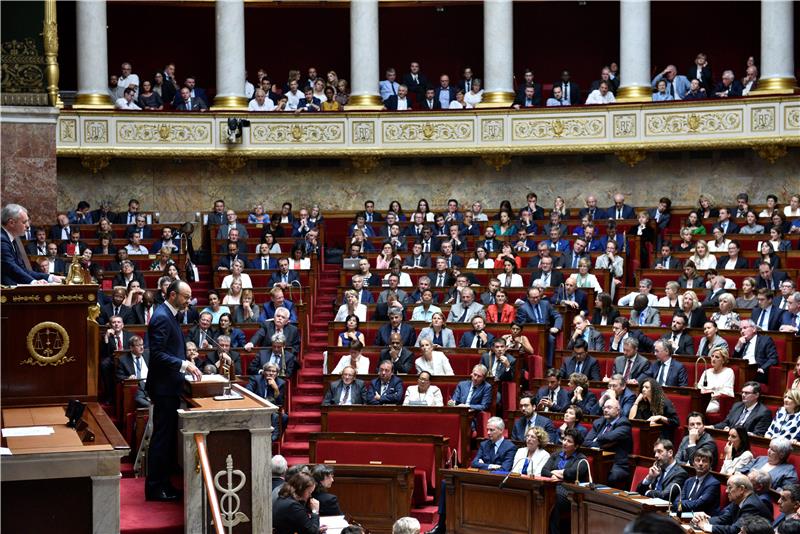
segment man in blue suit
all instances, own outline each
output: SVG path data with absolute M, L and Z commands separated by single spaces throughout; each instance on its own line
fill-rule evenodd
M 620 404 L 617 400 L 611 399 L 606 401 L 603 407 L 604 417 L 596 420 L 593 424 L 591 430 L 586 437 L 584 445 L 588 447 L 595 447 L 615 453 L 614 463 L 609 473 L 607 482 L 609 486 L 620 489 L 628 489 L 630 482 L 630 473 L 629 456 L 632 451 L 632 430 L 629 420 L 620 414 Z
M 630 206 L 624 203 L 625 199 L 624 195 L 620 193 L 614 194 L 614 205 L 608 208 L 606 212 L 607 217 L 613 219 L 636 219 L 636 215 L 634 209 Z
M 578 337 L 572 344 L 572 349 L 573 353 L 571 358 L 568 358 L 563 361 L 559 374 L 559 379 L 568 379 L 571 374 L 576 373 L 581 373 L 587 376 L 591 382 L 600 380 L 600 371 L 598 361 L 588 354 L 589 346 L 586 340 L 582 337 Z
M 515 421 L 511 434 L 511 439 L 524 442 L 527 429 L 533 426 L 538 426 L 544 429 L 547 433 L 552 443 L 559 443 L 559 433 L 551 421 L 551 420 L 536 413 L 536 406 L 534 397 L 529 391 L 519 399 L 519 410 L 523 416 Z
M 720 483 L 714 476 L 710 474 L 713 458 L 711 453 L 704 449 L 699 449 L 694 453 L 693 465 L 695 469 L 695 476 L 687 479 L 683 485 L 680 497 L 682 512 L 696 512 L 701 511 L 711 516 L 715 515 L 719 512 L 720 500 Z
M 12 285 L 36 283 L 42 284 L 47 282 L 56 283 L 63 283 L 63 277 L 58 275 L 36 272 L 28 268 L 24 259 L 25 252 L 18 238 L 24 235 L 31 223 L 26 209 L 18 204 L 8 204 L 1 211 L 2 227 L 0 249 L 2 280 L 2 285 Z
M 279 287 L 273 287 L 270 293 L 271 297 L 269 302 L 267 302 L 262 306 L 262 310 L 259 317 L 259 322 L 263 322 L 274 317 L 276 312 L 280 308 L 285 308 L 289 313 L 289 322 L 296 324 L 298 320 L 297 315 L 297 311 L 293 303 L 285 298 L 284 290 Z
M 278 262 L 279 271 L 272 274 L 268 283 L 269 287 L 279 286 L 284 289 L 295 282 L 299 284 L 299 275 L 294 271 L 289 270 L 289 258 L 281 258 Z
M 535 399 L 538 410 L 557 412 L 563 413 L 569 407 L 570 401 L 570 396 L 564 389 L 560 387 L 558 376 L 559 371 L 554 368 L 549 368 L 546 373 L 546 377 L 547 385 L 542 387 L 537 391 Z
M 168 288 L 166 301 L 156 308 L 149 323 L 147 333 L 150 344 L 150 358 L 146 390 L 153 404 L 153 432 L 149 448 L 147 476 L 145 494 L 147 500 L 162 501 L 176 501 L 179 497 L 177 491 L 170 485 L 169 478 L 175 462 L 176 438 L 178 423 L 177 411 L 180 406 L 180 396 L 183 390 L 184 374 L 191 374 L 194 380 L 200 380 L 203 374 L 192 362 L 186 359 L 184 335 L 176 318 L 178 311 L 186 307 L 192 295 L 191 288 L 186 282 L 174 281 Z
M 654 342 L 654 352 L 656 359 L 651 365 L 649 374 L 662 386 L 679 387 L 684 387 L 688 385 L 688 375 L 684 365 L 672 357 L 673 352 L 672 345 L 666 340 L 660 339 Z
M 543 289 L 537 287 L 533 287 L 528 290 L 527 301 L 520 306 L 517 312 L 516 321 L 519 324 L 533 323 L 536 324 L 546 324 L 549 328 L 549 336 L 547 348 L 547 355 L 546 362 L 548 367 L 553 367 L 554 351 L 556 340 L 556 336 L 561 330 L 563 326 L 563 318 L 546 300 L 542 300 Z
M 280 408 L 284 404 L 286 389 L 286 381 L 278 377 L 279 370 L 279 366 L 274 363 L 268 362 L 262 366 L 259 374 L 251 375 L 247 389 L 265 399 Z M 281 414 L 281 423 L 279 426 L 279 413 L 273 413 L 271 418 L 273 427 L 272 438 L 273 442 L 278 440 L 281 433 L 281 429 L 285 429 L 288 423 L 288 416 L 285 412 Z
M 258 255 L 251 260 L 248 265 L 249 268 L 255 270 L 273 270 L 278 268 L 278 260 L 269 253 L 270 246 L 266 243 L 261 243 L 258 248 Z
M 385 405 L 389 404 L 398 405 L 402 404 L 404 396 L 404 390 L 402 380 L 393 374 L 394 366 L 390 360 L 383 360 L 380 364 L 378 370 L 378 378 L 371 380 L 371 390 L 368 404 L 379 405 Z
M 797 518 L 797 514 L 800 509 L 800 484 L 790 484 L 781 488 L 778 504 L 781 513 L 777 516 L 772 525 L 775 530 L 787 519 L 792 518 Z
M 467 406 L 473 410 L 480 411 L 486 411 L 490 408 L 491 402 L 491 385 L 484 381 L 488 371 L 485 366 L 478 364 L 473 369 L 471 375 L 471 379 L 459 382 L 448 402 L 448 406 Z

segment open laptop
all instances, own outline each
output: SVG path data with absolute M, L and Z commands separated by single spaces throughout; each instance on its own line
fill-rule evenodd
M 343 258 L 343 269 L 348 270 L 357 270 L 359 267 L 360 258 Z

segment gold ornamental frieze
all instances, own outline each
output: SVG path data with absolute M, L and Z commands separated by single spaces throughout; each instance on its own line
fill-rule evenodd
M 481 139 L 485 142 L 492 142 L 503 141 L 505 129 L 503 119 L 493 118 L 489 119 L 481 119 Z
M 517 141 L 549 139 L 589 139 L 604 138 L 606 134 L 606 117 L 566 117 L 553 119 L 548 118 L 534 119 L 512 119 L 512 140 Z
M 770 107 L 751 108 L 751 123 L 750 127 L 752 132 L 774 132 L 776 128 L 775 115 L 775 108 Z
M 474 138 L 474 125 L 472 121 L 387 121 L 383 122 L 383 143 L 455 142 L 472 142 Z
M 700 134 L 741 133 L 743 129 L 743 109 L 710 112 L 645 113 L 645 136 L 669 136 L 691 134 Z
M 39 323 L 33 326 L 27 335 L 26 344 L 30 357 L 19 362 L 20 365 L 43 366 L 56 366 L 76 361 L 75 357 L 66 355 L 70 345 L 70 339 L 68 333 L 60 324 L 48 321 Z
M 800 130 L 800 106 L 787 106 L 784 110 L 785 124 L 784 129 L 794 131 Z
M 252 122 L 250 129 L 250 145 L 279 144 L 296 144 L 300 143 L 317 144 L 341 144 L 345 143 L 344 134 L 345 122 L 299 123 L 286 122 L 282 123 L 260 123 Z
M 146 143 L 155 144 L 172 143 L 185 145 L 190 144 L 212 144 L 212 122 L 180 122 L 130 121 L 116 121 L 117 143 L 132 143 L 139 144 Z

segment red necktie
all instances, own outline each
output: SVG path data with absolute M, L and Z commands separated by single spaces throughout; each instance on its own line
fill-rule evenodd
M 123 346 L 122 345 L 122 340 L 121 335 L 117 335 L 116 337 L 117 343 L 117 350 L 122 350 Z
M 150 309 L 146 309 L 145 312 L 145 324 L 148 324 L 149 326 L 150 316 Z

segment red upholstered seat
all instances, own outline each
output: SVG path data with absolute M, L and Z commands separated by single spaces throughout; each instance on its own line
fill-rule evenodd
M 667 396 L 672 402 L 675 408 L 680 424 L 676 430 L 674 438 L 676 443 L 679 443 L 683 436 L 688 415 L 691 411 L 691 397 L 687 395 L 668 394 Z
M 632 454 L 636 455 L 640 455 L 641 453 L 640 439 L 641 429 L 637 426 L 632 426 Z
M 727 487 L 726 483 L 722 482 L 720 488 L 720 509 L 724 509 L 729 503 L 729 502 L 726 489 Z
M 726 417 L 730 410 L 733 404 L 737 400 L 733 397 L 727 396 L 720 396 L 718 400 L 720 407 L 719 411 L 717 413 L 709 414 L 707 416 L 707 424 L 715 424 L 721 422 Z
M 636 466 L 633 476 L 631 484 L 630 491 L 635 491 L 640 482 L 646 477 L 648 473 L 649 467 L 645 466 Z

